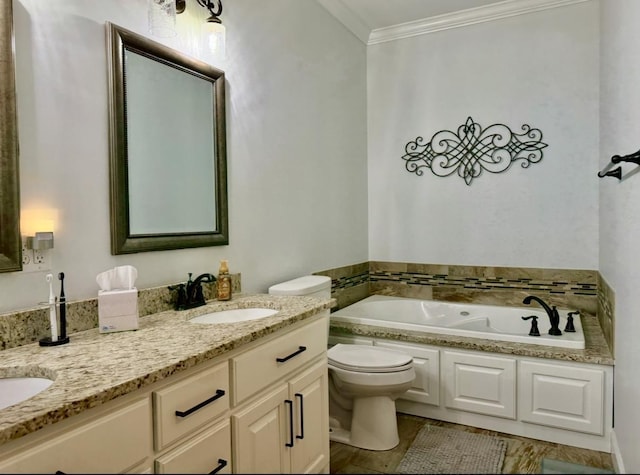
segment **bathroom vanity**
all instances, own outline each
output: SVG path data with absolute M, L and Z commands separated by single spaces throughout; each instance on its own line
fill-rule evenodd
M 327 321 L 330 302 L 308 297 L 265 296 L 240 297 L 226 303 L 214 302 L 204 307 L 182 312 L 171 311 L 142 318 L 140 331 L 105 335 L 93 330 L 73 335 L 70 344 L 48 353 L 32 344 L 4 352 L 3 365 L 48 366 L 57 373 L 53 386 L 33 398 L 0 411 L 0 473 L 237 473 L 329 473 L 329 457 L 327 366 Z M 187 321 L 197 315 L 228 308 L 247 308 L 253 306 L 280 309 L 276 315 L 247 322 L 223 324 L 198 324 Z

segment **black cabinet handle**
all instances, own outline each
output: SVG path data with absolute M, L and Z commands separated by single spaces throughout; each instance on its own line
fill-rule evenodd
M 294 438 L 293 417 L 293 401 L 288 399 L 286 399 L 284 403 L 289 405 L 289 425 L 290 441 L 292 442 L 285 443 L 286 448 L 287 447 L 293 447 L 294 445 Z
M 213 402 L 221 397 L 225 395 L 225 391 L 221 389 L 217 389 L 215 395 L 208 399 L 185 411 L 175 411 L 175 415 L 179 417 L 186 417 L 196 411 Z
M 222 459 L 218 459 L 218 464 L 219 464 L 213 471 L 209 472 L 209 475 L 212 475 L 217 473 L 225 467 L 226 467 L 228 463 L 226 460 Z
M 304 346 L 299 346 L 299 349 L 291 354 L 285 357 L 281 358 L 280 357 L 276 358 L 276 361 L 281 363 L 286 361 L 302 353 L 302 352 L 306 351 L 307 348 Z
M 300 406 L 300 435 L 296 435 L 297 440 L 298 439 L 304 439 L 304 419 L 303 398 L 303 394 L 297 393 L 296 392 L 295 397 L 298 398 L 299 396 Z

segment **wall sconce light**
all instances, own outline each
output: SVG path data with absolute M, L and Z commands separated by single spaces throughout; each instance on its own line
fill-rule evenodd
M 22 257 L 23 270 L 27 272 L 34 271 L 51 270 L 51 253 L 49 250 L 54 248 L 54 231 L 55 224 L 58 220 L 57 215 L 57 210 L 51 209 L 31 209 L 21 211 L 21 224 L 22 244 L 23 248 Z
M 153 35 L 159 37 L 171 37 L 176 36 L 176 15 L 177 11 L 176 6 L 176 0 L 148 0 L 148 16 L 149 32 Z
M 151 33 L 156 36 L 165 37 L 175 36 L 176 14 L 182 14 L 186 9 L 186 0 L 148 0 L 148 5 L 149 27 Z M 226 30 L 220 18 L 223 9 L 222 0 L 196 0 L 199 5 L 209 10 L 210 15 L 201 27 L 202 35 L 202 40 L 212 53 L 219 58 L 224 59 L 226 54 Z
M 52 249 L 54 246 L 54 239 L 53 232 L 36 232 L 34 236 L 26 236 L 26 248 L 28 249 L 42 251 L 40 250 Z

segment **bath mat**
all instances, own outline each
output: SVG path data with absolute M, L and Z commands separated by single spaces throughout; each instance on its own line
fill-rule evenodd
M 501 473 L 507 446 L 505 441 L 494 437 L 435 426 L 425 425 L 419 432 L 397 468 L 397 473 L 414 474 L 443 474 L 450 473 L 463 474 L 467 473 L 480 474 L 492 474 Z

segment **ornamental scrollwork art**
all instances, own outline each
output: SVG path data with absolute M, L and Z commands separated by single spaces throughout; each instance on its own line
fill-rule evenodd
M 506 171 L 515 161 L 521 161 L 521 167 L 526 168 L 542 159 L 543 154 L 542 149 L 548 146 L 542 142 L 542 132 L 526 124 L 522 126 L 523 134 L 514 133 L 504 124 L 495 124 L 484 129 L 470 117 L 456 131 L 442 130 L 433 135 L 429 143 L 424 143 L 423 138 L 419 137 L 405 145 L 405 154 L 402 158 L 408 171 L 419 176 L 423 175 L 423 168 L 429 168 L 435 176 L 446 177 L 456 172 L 468 185 L 485 171 L 492 173 L 500 173 Z

